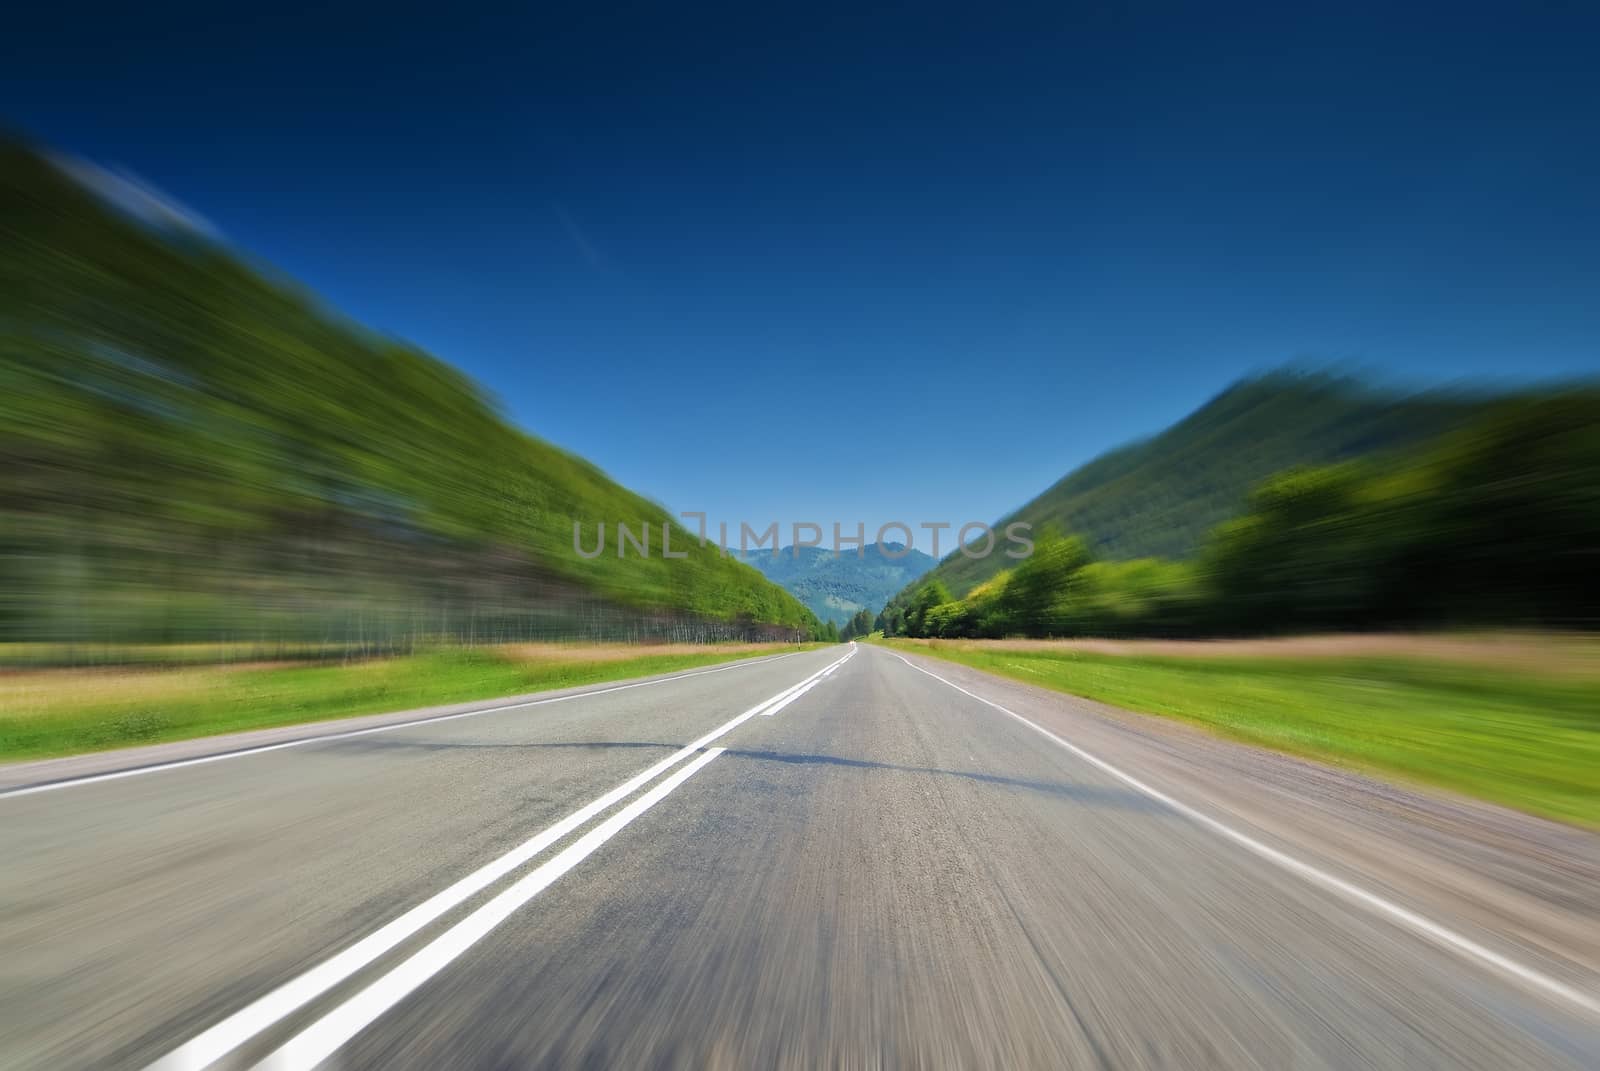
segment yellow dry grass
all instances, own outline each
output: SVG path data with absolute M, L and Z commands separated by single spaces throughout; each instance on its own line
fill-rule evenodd
M 135 699 L 142 704 L 189 701 L 216 694 L 230 675 L 248 671 L 307 665 L 311 663 L 254 661 L 223 664 L 193 665 L 178 664 L 112 667 L 76 667 L 0 670 L 0 714 L 46 716 L 54 711 L 112 707 Z M 648 644 L 525 643 L 494 646 L 484 649 L 506 662 L 525 665 L 608 664 L 655 656 L 764 654 L 773 651 L 770 645 L 735 643 L 699 645 Z M 346 671 L 380 674 L 388 670 L 388 658 L 345 663 Z
M 744 643 L 730 643 L 697 645 L 667 644 L 582 644 L 560 643 L 521 643 L 497 646 L 491 650 L 508 661 L 547 663 L 581 662 L 585 663 L 622 661 L 653 656 L 691 654 L 743 654 L 758 655 L 772 651 L 771 645 Z
M 133 698 L 146 702 L 181 702 L 195 699 L 215 691 L 227 671 L 219 667 L 181 667 L 44 669 L 0 672 L 0 712 L 10 715 L 48 716 L 52 711 L 108 706 Z
M 1225 657 L 1303 659 L 1334 658 L 1394 658 L 1468 664 L 1539 674 L 1600 676 L 1600 637 L 1581 634 L 1509 631 L 1476 633 L 1381 633 L 1325 634 L 1269 638 L 1181 640 L 1171 639 L 1015 639 L 967 641 L 911 641 L 938 644 L 971 642 L 985 650 L 1068 651 L 1117 656 L 1192 658 Z

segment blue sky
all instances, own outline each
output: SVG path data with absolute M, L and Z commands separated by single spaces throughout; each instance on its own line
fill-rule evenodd
M 1163 427 L 1244 374 L 1293 361 L 1356 363 L 1404 381 L 1582 375 L 1600 370 L 1600 80 L 1593 5 L 1300 6 L 918 5 L 859 13 L 855 5 L 554 7 L 346 9 L 334 15 L 176 7 L 35 10 L 9 16 L 0 83 L 9 123 L 58 149 L 129 172 L 207 219 L 237 246 L 303 283 L 355 319 L 413 341 L 478 377 L 524 427 L 591 458 L 621 481 L 676 508 L 756 521 L 991 520 L 1101 450 Z

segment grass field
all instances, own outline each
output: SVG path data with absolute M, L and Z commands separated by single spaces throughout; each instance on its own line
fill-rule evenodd
M 1507 646 L 1492 636 L 1438 644 L 1397 641 L 1386 656 L 1381 645 L 1318 644 L 1315 638 L 1269 650 L 1201 644 L 1149 654 L 1136 643 L 1114 653 L 1047 641 L 883 641 L 888 644 L 1136 711 L 1178 718 L 1246 742 L 1417 782 L 1431 784 L 1547 816 L 1600 827 L 1600 641 L 1588 638 L 1551 638 L 1550 659 L 1504 657 Z M 1539 646 L 1538 638 L 1521 637 L 1520 653 Z M 1471 643 L 1482 643 L 1481 657 L 1473 658 Z
M 497 697 L 675 671 L 742 658 L 783 653 L 817 645 L 729 644 L 693 647 L 525 644 L 495 648 L 456 649 L 344 664 L 263 664 L 0 671 L 0 762 L 35 759 L 332 718 Z

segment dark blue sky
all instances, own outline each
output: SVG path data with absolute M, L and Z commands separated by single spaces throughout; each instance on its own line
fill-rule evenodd
M 991 520 L 1102 449 L 1163 427 L 1241 375 L 1294 360 L 1355 362 L 1407 381 L 1580 375 L 1600 370 L 1600 10 L 1589 4 L 1334 5 L 1017 7 L 915 3 L 870 14 L 811 5 L 513 7 L 474 15 L 467 4 L 320 14 L 32 5 L 7 17 L 0 84 L 10 123 L 64 151 L 129 170 L 213 222 L 231 242 L 296 278 L 356 319 L 414 341 L 479 377 L 525 427 L 592 458 L 622 481 L 675 507 L 752 520 Z

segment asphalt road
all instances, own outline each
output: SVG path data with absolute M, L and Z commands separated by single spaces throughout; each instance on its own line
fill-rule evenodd
M 942 663 L 865 646 L 827 649 L 479 713 L 420 723 L 389 719 L 0 770 L 0 1067 L 53 1069 L 160 1066 L 397 1068 L 838 1067 L 1594 1068 L 1600 1058 L 1600 836 L 1494 808 L 1411 792 Z M 207 762 L 218 749 L 293 742 L 322 731 L 339 735 Z

